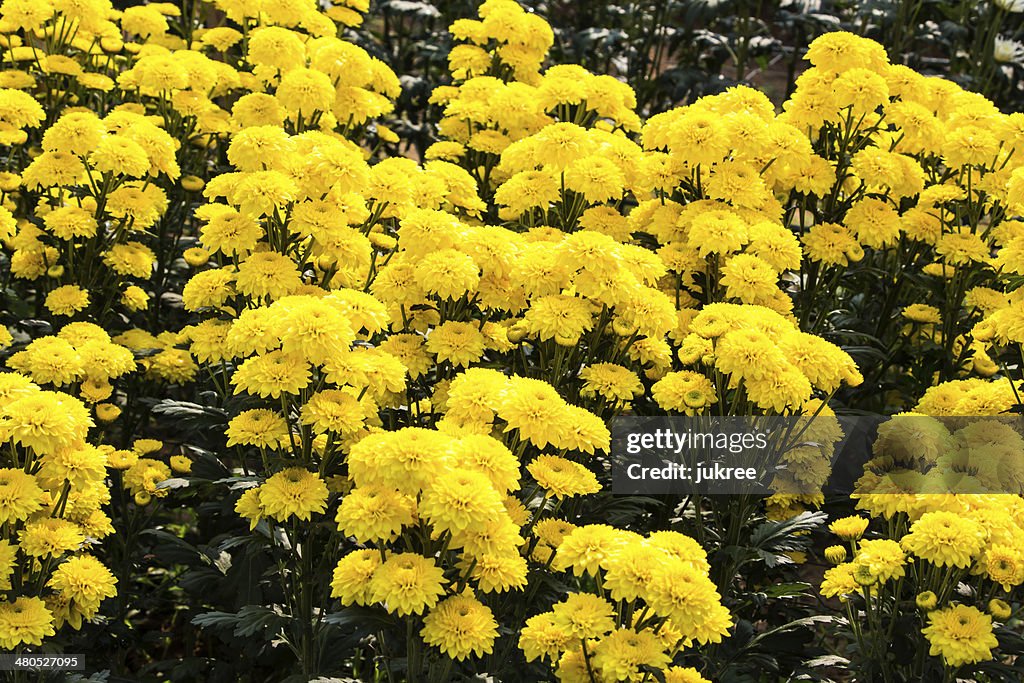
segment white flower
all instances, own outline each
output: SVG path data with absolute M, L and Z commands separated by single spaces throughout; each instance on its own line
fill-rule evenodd
M 1024 46 L 1021 42 L 1010 39 L 1005 39 L 997 36 L 995 39 L 993 56 L 996 61 L 1002 63 L 1019 63 L 1024 62 Z

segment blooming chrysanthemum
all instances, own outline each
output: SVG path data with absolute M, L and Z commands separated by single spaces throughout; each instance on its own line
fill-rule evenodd
M 489 478 L 484 473 L 468 470 L 455 470 L 442 475 L 423 491 L 418 510 L 420 516 L 429 521 L 438 529 L 453 530 L 461 530 L 482 525 L 494 517 L 505 513 L 501 496 L 491 483 Z
M 540 448 L 544 448 L 547 444 L 557 442 L 568 426 L 566 419 L 565 403 L 551 385 L 540 380 L 515 377 L 509 381 L 507 389 L 498 410 L 498 416 L 507 422 L 506 432 L 514 429 L 518 430 L 520 437 L 527 439 Z
M 339 390 L 323 390 L 315 394 L 302 406 L 300 416 L 301 422 L 311 426 L 316 433 L 320 434 L 330 432 L 341 434 L 351 434 L 361 429 L 365 416 L 365 411 L 355 396 L 347 392 Z
M 41 488 L 37 485 L 35 477 L 19 469 L 6 468 L 0 470 L 0 525 L 25 519 L 41 508 L 43 492 Z
M 114 597 L 117 593 L 116 587 L 117 579 L 98 559 L 90 555 L 80 555 L 69 559 L 60 565 L 54 572 L 47 585 L 75 601 L 81 611 L 88 613 L 95 613 L 104 598 Z
M 241 293 L 256 299 L 263 297 L 274 299 L 293 293 L 301 284 L 297 267 L 291 259 L 284 255 L 269 251 L 253 254 L 239 265 L 234 280 L 236 289 Z
M 640 667 L 661 670 L 670 663 L 670 657 L 665 651 L 665 646 L 653 632 L 647 629 L 638 632 L 628 628 L 620 628 L 602 638 L 594 649 L 593 660 L 594 665 L 607 680 L 627 680 L 644 675 Z
M 433 608 L 444 591 L 443 586 L 446 582 L 440 567 L 431 559 L 415 553 L 400 553 L 389 556 L 374 573 L 370 582 L 370 592 L 373 601 L 383 603 L 388 610 L 402 616 L 421 613 L 428 608 Z
M 553 566 L 556 570 L 563 571 L 571 567 L 575 576 L 581 576 L 585 573 L 596 576 L 606 560 L 621 547 L 624 541 L 620 533 L 611 526 L 600 524 L 592 524 L 576 528 L 563 539 L 557 550 Z
M 26 523 L 19 536 L 19 542 L 22 552 L 30 556 L 42 559 L 49 557 L 56 558 L 80 546 L 86 540 L 78 526 L 71 522 L 60 518 L 52 517 Z
M 53 616 L 42 600 L 36 597 L 21 596 L 12 602 L 0 602 L 0 646 L 8 650 L 13 650 L 21 644 L 37 646 L 41 645 L 44 637 L 55 635 Z
M 374 549 L 353 550 L 338 562 L 333 572 L 331 587 L 331 596 L 340 598 L 343 605 L 367 605 L 373 602 L 371 595 L 371 580 L 381 563 L 380 552 Z
M 447 321 L 431 330 L 426 342 L 426 349 L 436 355 L 438 361 L 448 362 L 457 367 L 466 366 L 479 360 L 484 354 L 486 340 L 478 325 L 465 322 Z
M 4 406 L 0 414 L 3 419 L 0 423 L 15 442 L 33 449 L 38 453 L 44 453 L 84 440 L 89 429 L 93 423 L 85 406 L 79 401 L 59 392 L 35 392 L 15 399 Z
M 909 533 L 899 541 L 903 548 L 917 556 L 939 566 L 945 566 L 965 568 L 970 566 L 984 546 L 987 536 L 983 527 L 973 520 L 963 517 L 957 513 L 942 511 L 931 511 L 926 513 L 913 523 Z
M 559 655 L 567 649 L 573 641 L 573 637 L 555 623 L 555 615 L 549 611 L 527 619 L 519 637 L 519 646 L 528 662 L 538 658 L 547 659 L 557 659 Z
M 541 487 L 545 490 L 546 494 L 559 499 L 590 494 L 598 492 L 601 488 L 595 475 L 583 465 L 557 456 L 549 455 L 542 455 L 535 458 L 526 468 Z
M 370 485 L 355 488 L 344 497 L 335 517 L 339 530 L 360 542 L 379 541 L 389 541 L 405 526 L 413 523 L 415 503 L 412 498 L 393 489 Z
M 260 502 L 267 515 L 279 521 L 283 521 L 292 515 L 304 520 L 309 520 L 312 513 L 323 513 L 326 509 L 326 501 L 328 494 L 327 486 L 317 474 L 301 468 L 293 467 L 274 474 L 260 486 Z
M 605 599 L 589 593 L 570 593 L 566 599 L 552 607 L 553 621 L 555 626 L 576 639 L 598 638 L 602 636 L 615 628 L 612 605 Z
M 462 660 L 472 655 L 480 657 L 491 652 L 497 635 L 497 624 L 490 609 L 478 601 L 471 593 L 467 592 L 446 599 L 435 606 L 424 618 L 424 626 L 420 632 L 426 643 L 437 647 L 448 657 L 455 660 Z
M 921 631 L 930 642 L 930 655 L 940 655 L 949 666 L 956 667 L 966 664 L 979 662 L 991 658 L 991 650 L 997 646 L 998 642 L 992 631 L 992 618 L 974 607 L 963 605 L 954 605 L 944 609 L 932 611 L 929 615 L 929 624 Z

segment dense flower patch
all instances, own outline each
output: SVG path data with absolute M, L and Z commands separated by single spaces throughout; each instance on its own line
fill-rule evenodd
M 439 139 L 417 159 L 385 153 L 397 139 L 387 123 L 403 86 L 388 65 L 351 41 L 368 7 L 356 0 L 321 11 L 314 2 L 146 4 L 115 12 L 105 0 L 4 1 L 0 8 L 4 69 L 0 74 L 0 233 L 5 303 L 0 331 L 0 646 L 9 651 L 118 652 L 89 666 L 129 680 L 315 680 L 317 676 L 444 682 L 486 673 L 502 680 L 616 681 L 859 680 L 1005 680 L 1016 676 L 1024 565 L 1024 435 L 1008 416 L 1019 412 L 1024 335 L 1024 113 L 1004 114 L 982 96 L 891 62 L 880 44 L 842 31 L 811 42 L 794 92 L 780 107 L 745 85 L 643 119 L 629 83 L 547 59 L 555 37 L 547 22 L 510 0 L 490 0 L 450 27 L 449 79 L 432 90 Z M 609 420 L 619 415 L 788 416 L 809 426 L 773 496 L 612 496 Z M 856 411 L 887 415 L 852 498 L 822 495 L 843 430 L 838 418 Z

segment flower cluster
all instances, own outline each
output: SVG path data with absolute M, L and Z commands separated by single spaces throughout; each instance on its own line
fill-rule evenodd
M 93 422 L 83 402 L 63 392 L 44 390 L 27 376 L 14 372 L 0 374 L 0 430 L 2 467 L 0 471 L 0 588 L 6 596 L 0 604 L 0 646 L 11 651 L 23 645 L 38 646 L 66 625 L 75 630 L 97 613 L 103 600 L 116 595 L 116 577 L 92 554 L 94 546 L 115 530 L 103 507 L 110 501 L 110 493 L 104 482 L 111 447 L 93 445 L 86 439 Z

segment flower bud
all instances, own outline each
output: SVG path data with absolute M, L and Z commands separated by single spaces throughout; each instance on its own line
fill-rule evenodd
M 918 594 L 915 601 L 918 608 L 924 611 L 932 611 L 937 605 L 937 597 L 935 593 L 931 591 L 925 591 Z
M 837 565 L 845 561 L 848 552 L 844 546 L 834 545 L 826 548 L 824 551 L 825 558 L 831 563 Z
M 193 175 L 185 175 L 180 180 L 181 185 L 186 191 L 195 192 L 201 191 L 205 186 L 203 179 Z
M 108 403 L 100 403 L 95 406 L 96 414 L 98 419 L 103 422 L 112 422 L 120 416 L 122 411 L 118 406 Z
M 1006 621 L 1012 614 L 1012 609 L 1008 603 L 1000 599 L 991 599 L 988 604 L 988 610 L 995 620 Z
M 209 261 L 210 255 L 207 250 L 197 247 L 186 249 L 183 255 L 185 260 L 191 267 L 198 267 L 204 265 Z

